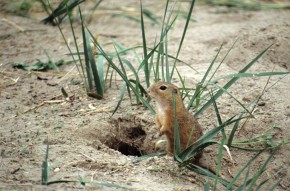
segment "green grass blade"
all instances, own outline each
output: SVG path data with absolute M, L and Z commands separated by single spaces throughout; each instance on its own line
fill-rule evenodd
M 220 67 L 231 51 L 235 45 L 238 39 L 237 38 L 228 50 L 226 54 L 224 56 L 219 64 L 216 68 L 215 70 L 208 81 L 207 84 L 209 84 L 212 79 L 213 78 Z
M 236 189 L 236 191 L 242 191 L 246 190 L 246 188 L 249 184 L 252 179 L 247 179 L 249 178 L 250 166 L 248 166 L 246 174 L 244 178 L 244 180 L 241 186 Z
M 152 11 L 147 8 L 143 8 L 142 11 L 142 13 L 148 17 L 152 22 L 156 24 L 160 24 L 160 22 L 158 18 Z
M 218 109 L 215 99 L 213 98 L 212 89 L 210 93 L 211 95 L 211 97 L 215 111 L 217 118 L 219 126 L 223 124 L 222 121 L 220 114 L 218 110 Z
M 136 58 L 139 64 L 140 66 L 142 62 L 142 60 L 138 54 L 137 53 L 135 48 L 133 51 Z M 154 54 L 153 52 L 152 56 Z M 138 71 L 140 70 L 139 68 Z
M 282 75 L 286 75 L 290 74 L 290 72 L 261 72 L 257 73 L 242 73 L 232 74 L 224 76 L 222 76 L 212 81 L 211 82 L 211 83 L 215 83 L 222 79 L 233 78 L 243 78 L 250 77 L 250 78 L 263 76 L 267 76 Z
M 206 180 L 206 182 L 204 186 L 204 191 L 210 191 L 210 184 L 208 180 Z
M 179 44 L 179 46 L 176 56 L 177 59 L 178 57 L 183 43 L 187 30 L 189 24 L 193 9 L 195 2 L 195 0 L 192 0 L 191 3 L 190 8 L 188 14 L 188 15 L 185 26 L 183 32 L 181 40 Z M 173 65 L 173 68 L 171 74 L 171 80 L 174 72 L 174 68 L 176 67 L 176 59 Z
M 110 83 L 109 81 L 110 87 L 111 87 L 113 79 L 114 71 L 114 70 L 113 68 L 110 76 Z M 131 101 L 131 97 L 130 95 L 130 99 Z M 107 66 L 109 67 L 110 65 Z M 112 67 L 110 67 L 110 68 L 111 68 Z
M 252 112 L 251 112 L 246 108 L 248 107 L 246 107 L 238 100 L 230 93 L 225 89 L 223 87 L 216 85 L 220 90 L 222 90 L 233 99 L 236 101 L 234 102 L 236 102 L 242 107 L 244 111 L 248 113 L 253 119 L 254 117 L 254 115 L 253 117 Z M 252 104 L 247 105 L 249 106 Z
M 93 15 L 94 11 L 95 11 L 102 1 L 103 0 L 99 0 L 94 6 L 91 10 L 87 17 L 88 19 L 88 23 L 90 23 L 93 17 Z
M 139 81 L 139 77 L 137 72 L 134 67 L 129 60 L 128 60 L 124 58 L 120 58 L 122 62 L 126 64 L 133 73 L 135 77 L 136 81 L 140 82 Z
M 174 4 L 169 12 L 169 16 L 168 14 L 167 19 L 166 18 L 166 15 L 164 15 L 163 26 L 162 25 L 161 36 L 160 41 L 162 42 L 160 46 L 162 46 L 161 53 L 160 51 L 161 56 L 162 72 L 162 80 L 170 83 L 171 81 L 171 75 L 169 66 L 168 57 L 169 57 L 168 52 L 168 34 L 166 31 L 167 28 L 169 28 L 170 19 L 171 19 L 176 2 L 174 2 Z M 175 23 L 178 17 L 177 15 L 176 15 L 172 22 L 172 26 Z M 167 6 L 165 10 L 167 14 L 168 2 L 167 0 Z M 171 69 L 174 70 L 174 69 L 175 68 Z M 165 18 L 166 20 L 165 22 Z
M 252 188 L 255 184 L 258 179 L 262 174 L 265 170 L 266 167 L 276 152 L 278 150 L 276 149 L 274 150 L 273 151 L 264 163 L 260 168 L 254 175 L 252 179 L 252 180 L 249 185 L 249 189 L 247 190 L 252 190 Z
M 151 72 L 153 72 L 153 75 L 155 78 L 156 74 L 156 70 L 154 66 L 155 65 L 154 62 L 154 51 L 150 59 L 149 66 L 149 76 L 151 76 Z M 156 36 L 154 42 L 154 48 L 156 45 Z M 156 81 L 154 77 L 154 83 Z
M 225 186 L 229 185 L 228 184 L 228 181 L 224 179 L 217 177 L 216 176 L 216 175 L 205 169 L 198 166 L 194 164 L 188 164 L 190 165 L 185 166 L 189 169 L 197 173 L 205 176 L 209 178 L 217 178 L 218 182 Z
M 121 67 L 121 69 L 124 75 L 124 77 L 126 77 L 127 82 L 128 80 L 125 68 L 124 67 L 122 60 L 119 55 L 118 53 L 117 56 Z M 131 103 L 132 102 L 130 88 L 129 90 L 129 86 L 127 86 L 127 91 L 130 98 Z M 117 52 L 115 45 L 114 47 Z M 138 101 L 138 96 L 137 98 L 137 103 Z
M 83 39 L 84 51 L 86 67 L 87 77 L 88 81 L 89 89 L 88 95 L 95 97 L 99 99 L 102 99 L 104 95 L 104 88 L 103 79 L 100 78 L 97 68 L 94 56 L 91 45 L 91 38 L 95 41 L 97 40 L 89 33 L 87 28 L 84 27 L 84 22 L 82 16 L 82 14 L 80 8 L 79 9 L 80 16 L 81 20 L 82 30 Z M 102 63 L 98 63 L 101 70 L 102 76 L 103 77 L 103 69 Z M 94 82 L 96 90 L 96 92 L 93 92 L 93 86 L 92 82 Z
M 90 92 L 92 91 L 93 87 L 93 79 L 90 65 L 89 54 L 87 48 L 88 47 L 86 43 L 87 43 L 85 32 L 85 29 L 83 25 L 82 26 L 82 30 L 84 50 L 85 59 L 85 63 L 86 67 L 85 66 L 86 72 L 86 76 L 87 80 L 86 80 L 88 83 L 87 91 Z
M 214 190 L 216 190 L 216 188 L 218 181 L 218 175 L 220 170 L 222 158 L 223 151 L 223 147 L 225 143 L 226 139 L 226 136 L 224 128 L 221 129 L 222 134 L 222 138 L 221 143 L 219 146 L 218 158 L 216 172 L 217 175 L 216 175 L 214 183 Z M 220 111 L 219 113 L 218 108 L 216 102 L 213 97 L 212 90 L 211 92 L 211 96 L 213 103 L 213 104 L 217 118 L 219 125 L 220 127 L 223 124 L 222 121 L 220 114 Z
M 117 13 L 119 14 L 114 14 L 113 17 L 121 17 L 119 16 L 124 17 L 131 20 L 135 21 L 139 23 L 141 22 L 140 18 L 135 16 L 123 13 Z
M 113 39 L 112 40 L 112 44 L 113 44 L 117 47 L 118 51 L 123 51 L 127 49 L 123 44 Z M 126 54 L 127 54 L 127 50 L 126 52 L 123 53 Z M 119 54 L 120 56 L 120 53 Z
M 48 170 L 49 172 L 48 167 L 48 159 L 49 147 L 49 143 L 48 138 L 46 139 L 47 143 L 46 152 L 43 163 L 42 164 L 42 172 L 41 177 L 42 181 L 42 185 L 48 185 Z
M 191 162 L 194 157 L 205 148 L 209 146 L 214 144 L 218 144 L 218 142 L 217 141 L 213 141 L 209 140 L 207 141 L 199 142 L 198 145 L 197 145 L 193 147 L 192 145 L 184 150 L 184 152 L 183 150 L 179 156 L 181 165 L 181 166 L 185 166 L 190 162 Z
M 219 180 L 219 175 L 218 175 L 220 171 L 221 167 L 221 165 L 223 154 L 223 147 L 226 141 L 226 136 L 224 132 L 224 129 L 222 129 L 223 134 L 222 137 L 221 144 L 219 146 L 218 157 L 216 171 L 215 179 L 214 184 L 214 190 L 216 190 L 216 187 Z
M 141 14 L 141 22 L 142 36 L 143 46 L 144 62 L 144 71 L 146 84 L 147 88 L 150 86 L 150 80 L 149 71 L 148 62 L 147 49 L 146 40 L 145 29 L 143 17 L 143 12 L 142 1 L 140 0 Z
M 56 25 L 60 24 L 64 17 L 71 12 L 73 8 L 85 1 L 86 0 L 71 0 L 73 1 L 67 0 L 63 0 L 53 12 L 46 18 L 41 21 L 42 22 L 45 24 L 49 24 Z M 54 20 L 57 18 L 58 18 L 58 20 Z M 63 17 L 60 17 L 61 16 Z
M 99 78 L 99 84 L 101 85 L 102 89 L 101 89 L 104 96 L 105 89 L 105 85 L 104 70 L 104 57 L 101 55 L 99 55 L 97 59 L 97 70 Z
M 85 54 L 85 58 L 86 56 L 88 57 L 88 61 L 87 66 L 89 65 L 89 67 L 91 70 L 96 90 L 96 98 L 101 99 L 103 98 L 104 92 L 104 87 L 102 83 L 103 79 L 102 80 L 100 75 L 99 77 L 99 71 L 98 71 L 94 56 L 90 43 L 91 41 L 90 35 L 87 31 L 87 28 L 85 31 L 85 37 L 86 43 L 84 43 L 84 46 L 86 46 L 87 54 L 84 50 Z M 98 67 L 102 69 L 102 77 L 103 75 L 103 66 L 100 66 L 104 63 L 99 63 Z M 92 91 L 93 89 L 89 90 Z
M 87 54 L 89 54 L 87 49 L 88 47 L 87 43 L 87 39 L 85 29 L 83 22 L 81 22 L 82 29 L 83 45 L 84 50 L 85 62 L 86 68 L 85 66 L 86 72 L 86 76 L 84 73 L 84 77 L 86 77 L 87 81 L 86 79 L 88 87 L 86 87 L 87 91 L 87 92 L 91 92 L 93 88 L 93 80 L 90 64 L 89 55 Z M 79 8 L 80 16 L 81 14 L 81 9 Z M 82 16 L 81 19 L 82 21 Z
M 159 43 L 160 43 L 157 53 L 157 59 L 155 69 L 156 73 L 155 71 L 154 81 L 156 82 L 159 81 L 160 77 L 159 66 L 160 59 L 163 59 L 164 49 L 163 51 L 164 47 L 163 42 L 164 35 L 167 35 L 165 34 L 164 33 L 164 28 L 166 21 L 165 21 L 167 13 L 168 6 L 169 2 L 169 0 L 166 1 L 165 10 L 163 16 L 163 18 L 160 37 Z M 163 67 L 160 69 L 162 69 L 162 73 L 161 78 L 162 81 L 166 81 L 164 79 L 164 74 Z
M 146 92 L 143 87 L 140 84 L 139 77 L 137 72 L 132 64 L 127 59 L 121 58 L 121 59 L 129 68 L 133 73 L 135 77 L 136 80 L 129 80 L 129 81 L 134 83 L 137 90 L 139 93 L 139 89 L 141 92 L 141 96 L 143 96 L 144 92 L 144 90 L 146 95 Z M 137 96 L 136 99 L 137 104 L 141 103 L 140 102 Z M 131 95 L 130 98 L 131 100 Z
M 269 178 L 268 178 L 264 180 L 256 187 L 255 191 L 259 191 L 262 186 L 271 179 Z
M 223 6 L 233 7 L 241 9 L 250 10 L 258 10 L 265 9 L 263 10 L 272 9 L 285 9 L 290 8 L 290 5 L 286 3 L 281 3 L 258 1 L 242 1 L 236 0 L 238 1 L 232 0 L 227 0 L 223 1 L 217 0 L 206 0 L 206 3 L 214 5 Z
M 235 123 L 234 124 L 230 134 L 227 142 L 227 146 L 230 147 L 232 146 L 233 139 L 236 132 L 239 126 L 240 122 L 241 121 L 238 121 Z M 242 118 L 244 114 L 245 113 L 241 113 L 239 116 L 239 118 Z
M 178 121 L 176 109 L 176 101 L 174 95 L 172 95 L 172 99 L 174 108 L 174 155 L 176 159 L 180 154 L 181 152 L 181 148 L 180 137 L 179 130 Z
M 183 159 L 185 159 L 190 158 L 196 154 L 197 150 L 200 150 L 206 147 L 206 144 L 214 144 L 218 143 L 215 141 L 211 141 L 211 140 L 216 134 L 227 126 L 240 120 L 244 118 L 240 118 L 233 120 L 236 117 L 234 116 L 232 117 L 226 121 L 221 125 L 209 131 L 203 135 L 193 143 L 186 149 L 182 152 L 180 157 Z M 193 145 L 196 145 L 194 148 Z
M 236 116 L 235 114 L 234 116 L 230 118 L 226 121 L 217 127 L 209 131 L 200 137 L 196 142 L 202 141 L 205 140 L 209 140 L 217 134 L 215 133 L 217 133 L 223 129 L 227 126 L 233 123 L 242 119 L 243 118 L 240 118 L 233 120 Z
M 259 58 L 265 54 L 272 46 L 272 44 L 269 46 L 264 50 L 250 62 L 247 66 L 242 69 L 239 73 L 245 73 L 251 66 L 257 62 L 258 59 L 259 61 Z
M 269 190 L 269 191 L 273 191 L 276 190 L 276 189 L 281 182 L 282 180 L 281 178 L 279 181 L 272 186 Z
M 194 93 L 194 94 L 190 100 L 187 106 L 187 110 L 189 110 L 191 107 L 194 101 L 199 94 L 200 96 L 200 93 L 204 90 L 202 90 L 204 86 L 205 81 L 215 62 L 221 50 L 223 45 L 221 45 L 220 48 L 219 48 L 217 53 L 209 66 L 200 83 L 198 83 L 197 87 Z M 196 113 L 195 116 L 197 116 Z
M 160 43 L 156 43 L 158 44 L 151 50 L 147 56 L 147 60 L 153 55 Z M 145 60 L 144 58 L 141 64 L 140 64 L 137 71 L 139 71 L 144 65 L 145 67 Z
M 142 160 L 157 156 L 158 157 L 166 156 L 166 152 L 159 152 L 155 153 L 152 153 L 140 156 L 141 157 L 137 157 L 133 158 L 133 162 L 135 162 L 142 161 Z
M 164 44 L 165 56 L 164 61 L 165 61 L 166 77 L 166 81 L 170 83 L 171 82 L 170 69 L 169 71 L 170 66 L 169 68 L 168 52 L 168 35 L 165 35 L 164 40 Z
M 48 3 L 47 5 L 45 0 L 37 0 L 37 2 L 39 2 L 46 13 L 49 15 L 52 9 L 49 5 Z
M 135 83 L 136 89 L 137 87 L 140 91 L 140 96 L 142 97 L 146 95 L 147 95 L 147 93 L 143 86 L 138 82 L 136 80 L 130 79 L 129 81 L 133 83 L 134 85 Z
M 203 175 L 207 177 L 214 178 L 215 176 L 215 175 L 206 169 L 203 168 L 199 166 L 192 163 L 191 163 L 186 166 L 186 167 L 191 170 L 199 174 Z
M 85 76 L 84 68 L 83 67 L 82 60 L 80 56 L 80 52 L 77 44 L 75 32 L 74 33 L 74 28 L 72 24 L 72 19 L 70 15 L 69 16 L 70 26 L 73 36 L 74 43 L 77 51 L 77 55 L 81 66 L 81 70 L 80 70 L 74 57 L 72 54 L 72 52 L 68 43 L 58 23 L 57 25 L 58 27 L 64 40 L 67 47 L 74 61 L 76 66 L 79 73 L 80 75 L 81 73 L 81 78 L 84 83 L 86 87 L 88 86 Z M 67 10 L 68 12 L 68 9 Z
M 228 191 L 229 190 L 233 189 L 234 184 L 235 185 L 242 174 L 242 173 L 247 167 L 248 169 L 250 165 L 255 159 L 259 158 L 257 157 L 261 155 L 259 154 L 261 154 L 266 150 L 264 147 L 264 149 L 260 151 L 253 157 L 248 161 L 247 162 L 238 172 L 227 186 Z
M 249 103 L 247 107 L 250 107 L 252 104 L 257 103 L 258 103 L 261 98 L 269 88 L 273 87 L 272 86 L 268 88 L 267 87 L 268 83 L 269 85 L 270 75 L 261 93 L 256 100 L 256 101 L 254 100 L 253 102 Z M 238 121 L 236 124 L 234 124 L 233 128 L 230 134 L 227 145 L 230 147 L 232 144 L 233 138 L 238 127 L 239 123 Z M 249 111 L 241 104 L 245 110 L 249 113 Z M 255 108 L 255 105 L 252 109 L 253 112 Z M 242 112 L 240 116 L 244 115 L 243 114 Z M 279 81 L 278 79 L 277 83 Z M 251 116 L 253 115 L 251 114 L 250 114 Z M 274 84 L 276 84 L 275 82 Z M 251 111 L 250 113 L 252 113 Z
M 112 117 L 118 109 L 121 104 L 121 103 L 123 100 L 125 94 L 126 88 L 127 86 L 125 82 L 122 86 L 122 87 L 119 100 L 116 107 L 115 108 L 112 114 Z
M 153 49 L 147 48 L 151 50 L 151 52 L 147 55 L 148 59 L 152 56 L 155 51 L 156 51 L 157 47 L 159 47 L 157 56 L 157 60 L 155 68 L 155 73 L 154 80 L 156 81 L 160 80 L 159 65 L 160 67 L 159 59 L 160 61 L 160 56 L 162 56 L 161 58 L 165 56 L 164 52 L 164 48 L 163 41 L 164 37 L 166 36 L 168 32 L 172 27 L 172 26 L 175 21 L 177 17 L 175 17 L 173 21 L 168 25 L 167 26 L 165 30 L 161 32 L 160 40 Z M 161 76 L 162 77 L 162 81 L 165 81 L 165 75 L 164 68 L 162 65 L 162 69 L 161 72 L 163 72 Z M 146 60 L 144 60 L 140 65 L 138 69 L 138 72 L 144 65 Z M 167 56 L 176 60 L 173 56 L 169 55 Z M 161 59 L 162 63 L 164 63 L 164 61 L 165 60 Z
M 127 76 L 113 63 L 111 58 L 107 55 L 103 49 L 97 41 L 94 41 L 94 42 L 96 45 L 101 54 L 102 54 L 109 64 L 119 75 L 126 83 L 129 88 L 130 86 L 130 88 L 134 93 L 140 100 L 150 111 L 153 114 L 155 114 L 155 112 L 153 108 L 151 106 L 139 93 L 135 88 L 130 82 L 127 78 Z M 87 32 L 91 33 L 90 31 Z
M 259 58 L 269 50 L 272 45 L 269 46 L 269 47 L 264 50 L 257 56 L 248 64 L 241 70 L 240 69 L 239 73 L 244 73 L 255 63 L 256 63 Z M 200 114 L 212 104 L 212 102 L 210 99 L 208 102 L 203 105 L 203 107 L 198 110 L 195 114 L 195 116 L 198 116 Z M 227 84 L 222 87 L 227 90 L 230 87 L 239 79 L 237 76 L 236 78 L 232 78 Z M 215 100 L 221 96 L 224 92 L 223 90 L 219 90 L 214 96 L 214 98 Z
M 177 58 L 170 54 L 167 54 L 168 58 L 170 58 L 179 62 L 186 65 L 187 66 L 193 70 L 198 73 L 198 71 L 193 68 L 190 64 L 178 58 Z M 152 48 L 148 47 L 149 50 L 152 50 Z M 136 46 L 136 48 L 138 48 L 141 46 Z M 157 52 L 160 50 L 155 50 L 155 52 Z M 160 55 L 164 56 L 161 54 L 163 54 L 165 53 L 160 53 Z M 156 42 L 154 45 L 155 48 L 156 44 Z M 161 42 L 160 45 L 161 47 Z

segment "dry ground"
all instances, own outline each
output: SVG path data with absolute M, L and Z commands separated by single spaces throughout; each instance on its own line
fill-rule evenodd
M 180 169 L 171 157 L 156 157 L 138 160 L 133 155 L 153 152 L 154 144 L 160 138 L 154 124 L 154 118 L 148 110 L 141 106 L 131 106 L 127 98 L 115 116 L 110 117 L 118 100 L 121 82 L 117 79 L 107 91 L 104 100 L 97 100 L 86 96 L 76 69 L 66 77 L 63 77 L 74 65 L 62 66 L 59 71 L 39 72 L 28 72 L 12 68 L 13 62 L 21 62 L 31 65 L 38 59 L 46 60 L 45 51 L 55 61 L 61 59 L 70 60 L 70 57 L 65 55 L 68 51 L 57 28 L 40 23 L 43 13 L 34 14 L 30 19 L 1 12 L 1 28 L 0 51 L 1 56 L 0 65 L 0 148 L 1 152 L 0 165 L 0 190 L 83 190 L 80 180 L 96 182 L 86 184 L 86 190 L 111 190 L 111 186 L 119 186 L 124 190 L 202 190 L 206 178 L 184 169 Z M 184 61 L 191 64 L 198 72 L 190 71 L 187 67 L 179 66 L 181 73 L 186 77 L 187 85 L 193 87 L 201 78 L 222 43 L 224 43 L 224 49 L 220 52 L 223 56 L 236 39 L 239 39 L 222 67 L 218 72 L 219 76 L 237 72 L 259 53 L 271 44 L 273 45 L 266 55 L 262 57 L 250 71 L 290 71 L 290 10 L 246 11 L 197 5 L 194 9 L 193 17 L 195 21 L 190 24 L 180 57 Z M 244 140 L 253 137 L 271 127 L 276 127 L 275 140 L 286 139 L 290 134 L 290 101 L 289 97 L 290 87 L 290 75 L 283 78 L 264 95 L 254 114 L 255 118 L 246 124 L 245 128 L 235 139 Z M 92 31 L 100 34 L 99 41 L 103 43 L 109 42 L 111 36 L 128 47 L 142 44 L 140 23 L 121 17 L 114 17 L 104 12 L 99 12 L 88 26 Z M 279 179 L 283 179 L 277 190 L 290 190 L 289 156 L 290 152 L 289 145 L 284 145 L 273 158 L 263 174 L 263 178 L 273 177 L 267 186 L 272 185 Z M 267 82 L 267 78 L 247 78 L 239 80 L 229 91 L 244 104 L 258 96 Z M 254 153 L 247 151 L 232 149 L 233 162 L 225 153 L 222 163 L 222 174 L 229 180 Z M 51 184 L 47 187 L 41 185 L 41 167 L 45 154 L 48 137 L 49 143 L 49 161 L 51 165 L 49 180 L 72 180 L 77 182 Z M 223 96 L 218 102 L 223 120 L 231 117 L 240 107 L 228 96 Z M 180 18 L 170 34 L 170 53 L 175 54 L 185 21 Z M 199 119 L 204 131 L 214 128 L 217 122 L 213 110 L 209 108 Z M 154 44 L 155 36 L 159 34 L 160 26 L 147 23 L 146 27 L 148 43 Z M 162 18 L 164 4 L 148 2 L 144 4 Z M 206 150 L 206 160 L 213 165 L 217 158 L 216 147 Z M 251 165 L 251 172 L 258 170 L 269 154 L 265 153 Z M 73 48 L 72 37 L 66 20 L 62 27 Z M 70 101 L 64 100 L 60 92 L 61 86 L 65 88 L 71 97 Z M 273 85 L 280 77 L 272 77 L 268 85 Z M 22 32 L 10 23 L 27 30 L 34 29 L 29 32 Z M 138 9 L 138 2 L 130 5 Z M 134 56 L 127 56 L 130 60 L 134 61 Z M 101 7 L 107 9 L 105 2 Z M 178 81 L 175 77 L 174 81 L 178 86 Z M 102 186 L 96 183 L 108 183 Z M 120 6 L 114 1 L 113 6 Z M 77 39 L 81 42 L 80 34 Z

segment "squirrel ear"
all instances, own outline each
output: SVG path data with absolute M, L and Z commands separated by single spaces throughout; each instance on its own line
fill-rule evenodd
M 176 94 L 178 93 L 178 90 L 177 89 L 173 89 L 173 93 Z

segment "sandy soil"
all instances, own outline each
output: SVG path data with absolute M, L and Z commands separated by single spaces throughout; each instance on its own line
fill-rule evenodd
M 12 68 L 14 61 L 32 65 L 37 59 L 47 60 L 45 52 L 55 61 L 62 59 L 71 61 L 71 57 L 65 55 L 68 51 L 58 29 L 38 22 L 44 17 L 44 13 L 36 13 L 30 18 L 20 17 L 2 12 L 0 30 L 1 37 L 0 42 L 0 100 L 0 148 L 1 152 L 0 169 L 0 190 L 79 190 L 84 188 L 80 181 L 87 181 L 85 188 L 89 190 L 110 190 L 117 186 L 121 190 L 202 190 L 206 178 L 178 166 L 171 157 L 153 157 L 140 160 L 137 155 L 154 153 L 154 144 L 160 138 L 154 124 L 154 116 L 143 106 L 131 105 L 127 97 L 118 111 L 112 118 L 111 115 L 118 101 L 121 82 L 118 77 L 107 90 L 104 100 L 97 100 L 87 96 L 82 85 L 77 70 L 65 76 L 75 65 L 60 67 L 60 71 L 36 72 L 28 72 Z M 249 70 L 252 72 L 273 71 L 290 71 L 290 10 L 248 11 L 237 11 L 224 7 L 213 7 L 196 5 L 193 17 L 196 21 L 190 23 L 187 35 L 180 56 L 183 61 L 190 63 L 197 72 L 191 71 L 186 67 L 179 65 L 179 71 L 185 76 L 188 87 L 194 87 L 202 77 L 221 44 L 225 43 L 218 60 L 220 60 L 237 38 L 237 42 L 216 76 L 236 73 L 264 49 L 273 44 L 269 51 Z M 254 137 L 272 127 L 276 127 L 274 141 L 290 138 L 290 101 L 289 97 L 290 87 L 290 76 L 270 78 L 269 86 L 273 85 L 262 98 L 254 113 L 255 119 L 249 121 L 235 140 L 243 140 Z M 98 12 L 88 27 L 94 32 L 100 34 L 99 41 L 103 43 L 110 42 L 110 36 L 128 47 L 142 44 L 140 23 L 121 17 L 116 17 L 104 12 Z M 290 145 L 285 145 L 274 155 L 261 179 L 271 178 L 264 188 L 273 184 L 282 177 L 282 181 L 276 190 L 290 190 L 290 158 Z M 268 77 L 240 79 L 229 91 L 244 104 L 259 96 L 267 82 Z M 231 149 L 233 161 L 224 153 L 222 164 L 222 175 L 228 180 L 256 153 L 237 149 Z M 49 180 L 70 180 L 75 182 L 52 184 L 48 186 L 41 186 L 41 166 L 46 152 L 47 138 L 49 143 L 49 159 L 50 165 Z M 218 101 L 222 118 L 226 120 L 241 109 L 230 96 L 222 96 Z M 179 17 L 174 29 L 170 34 L 170 52 L 175 55 L 185 20 Z M 217 124 L 213 109 L 206 110 L 198 119 L 205 132 L 213 128 Z M 159 34 L 160 26 L 148 22 L 146 26 L 148 45 L 153 45 L 155 36 Z M 217 159 L 217 147 L 212 147 L 206 150 L 205 160 L 213 165 Z M 268 152 L 258 158 L 251 166 L 251 173 L 257 171 L 268 157 Z M 152 10 L 161 18 L 164 5 L 146 2 L 145 6 Z M 72 48 L 72 37 L 68 23 L 65 21 L 62 26 Z M 70 101 L 65 100 L 60 92 L 63 86 L 70 96 Z M 128 59 L 134 62 L 134 55 L 127 55 Z M 20 28 L 33 31 L 21 33 Z M 130 6 L 138 8 L 136 1 Z M 173 82 L 178 85 L 178 77 Z M 102 8 L 106 9 L 107 5 L 103 3 Z M 113 6 L 120 6 L 114 1 Z M 81 42 L 80 34 L 77 41 Z M 19 29 L 9 23 L 14 23 Z M 109 51 L 112 47 L 106 47 Z M 77 22 L 76 27 L 80 29 Z

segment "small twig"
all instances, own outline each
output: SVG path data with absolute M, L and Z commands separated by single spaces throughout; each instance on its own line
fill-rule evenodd
M 19 78 L 20 77 L 15 78 L 15 79 L 11 77 L 10 77 L 3 74 L 5 73 L 0 71 L 0 75 L 1 73 L 4 77 L 5 78 L 9 79 L 14 82 L 12 83 L 15 84 L 18 82 Z
M 24 114 L 28 112 L 32 111 L 48 103 L 50 104 L 51 103 L 61 103 L 67 101 L 65 100 L 53 100 L 64 95 L 60 94 L 57 94 L 59 95 L 56 95 L 50 98 L 50 101 L 45 101 L 27 110 L 23 112 L 18 113 L 18 114 L 11 117 L 8 119 L 12 119 L 16 117 L 20 114 Z M 79 88 L 77 88 L 73 90 L 72 91 L 72 92 L 77 90 L 81 88 L 80 86 Z
M 44 101 L 41 103 L 23 112 L 20 114 L 24 114 L 31 111 L 36 109 L 42 106 L 47 103 L 50 103 L 48 104 L 53 103 L 62 103 L 65 101 L 63 100 L 53 100 L 49 101 Z
M 78 161 L 73 161 L 63 165 L 61 168 L 60 166 L 60 170 L 64 169 L 69 166 L 72 165 L 77 164 L 81 162 L 88 162 L 84 160 L 80 160 Z
M 45 72 L 46 75 L 57 76 L 63 78 L 63 77 L 69 75 L 67 73 L 61 72 L 57 73 L 53 72 Z M 41 71 L 28 71 L 32 74 L 36 74 L 34 75 L 43 74 L 43 72 Z M 80 74 L 75 73 L 70 75 L 68 76 L 77 76 Z
M 20 167 L 19 167 L 15 169 L 10 173 L 13 174 L 14 174 L 20 170 Z
M 25 29 L 24 29 L 13 22 L 8 20 L 4 18 L 0 19 L 4 22 L 5 22 L 18 29 L 19 31 L 24 32 L 25 32 Z
M 2 34 L 0 35 L 0 39 L 1 39 L 7 38 L 13 35 L 19 33 L 21 33 L 26 32 L 24 33 L 28 32 L 41 31 L 47 31 L 44 29 L 30 29 L 22 31 L 11 32 L 7 34 Z M 11 55 L 13 54 L 1 53 L 7 55 Z M 13 53 L 15 54 L 19 54 L 18 51 L 17 53 Z M 33 51 L 28 51 L 31 52 Z
M 23 112 L 20 113 L 20 114 L 24 114 L 34 110 L 48 103 L 61 103 L 66 101 L 64 100 L 53 100 L 51 101 L 45 101 L 33 107 L 28 109 Z M 18 114 L 16 115 L 15 115 L 10 118 L 8 119 L 10 119 L 14 118 L 18 116 Z
M 4 52 L 6 53 L 1 52 L 2 55 L 6 55 L 13 56 L 21 54 L 27 54 L 33 52 L 33 50 L 26 50 L 28 51 L 24 51 L 12 53 Z
M 106 112 L 113 111 L 113 108 L 110 106 L 105 106 L 105 107 L 92 110 L 93 109 L 85 110 L 80 110 L 80 112 L 83 112 L 85 114 L 89 114 L 103 112 L 104 112 L 108 111 Z
M 95 162 L 95 159 L 91 158 L 91 157 L 85 154 L 80 152 L 80 154 L 86 157 L 94 162 Z
M 65 76 L 67 76 L 76 68 L 75 64 L 61 79 L 56 83 L 58 84 L 63 80 L 67 77 Z
M 30 108 L 27 110 L 21 113 L 22 114 L 24 114 L 34 110 L 40 107 L 46 103 L 44 102 L 43 102 L 39 104 L 31 108 Z
M 94 180 L 94 176 L 96 173 L 98 169 L 96 169 L 91 175 L 91 182 L 95 181 Z
M 223 146 L 226 150 L 229 156 L 232 163 L 234 163 L 233 160 L 232 155 L 231 157 L 231 153 L 228 146 L 227 145 L 223 145 Z
M 234 177 L 230 169 L 231 168 L 227 168 L 229 175 L 233 178 Z

